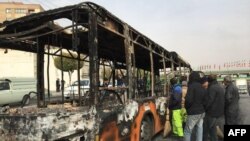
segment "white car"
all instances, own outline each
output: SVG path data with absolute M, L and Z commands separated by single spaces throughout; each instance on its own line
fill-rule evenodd
M 64 95 L 64 97 L 68 99 L 68 98 L 72 99 L 74 95 L 76 99 L 79 96 L 78 91 L 78 83 L 79 85 L 78 81 L 76 81 L 71 84 L 73 85 L 69 85 L 71 86 L 65 88 Z M 90 84 L 90 80 L 88 79 L 82 79 L 84 80 L 80 80 L 80 92 L 81 96 L 85 96 L 88 92 L 89 93 Z
M 0 106 L 8 105 L 13 103 L 17 103 L 21 102 L 23 106 L 26 105 L 28 105 L 30 101 L 30 98 L 36 96 L 36 79 L 32 78 L 14 77 L 10 77 L 6 78 L 0 78 Z

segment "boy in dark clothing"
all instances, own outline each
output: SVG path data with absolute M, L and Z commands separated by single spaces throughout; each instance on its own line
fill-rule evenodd
M 186 125 L 184 131 L 184 141 L 190 141 L 192 132 L 195 126 L 197 127 L 196 140 L 198 141 L 202 141 L 203 129 L 203 119 L 205 114 L 204 103 L 205 90 L 202 86 L 200 82 L 200 76 L 198 72 L 194 71 L 190 74 L 189 79 L 188 88 L 186 97 L 185 98 L 185 106 L 187 113 L 187 118 Z
M 181 110 L 182 93 L 182 90 L 181 85 L 177 84 L 177 80 L 176 78 L 172 78 L 170 81 L 170 82 L 172 86 L 172 92 L 170 98 L 169 109 L 172 110 L 172 123 L 174 136 L 175 135 L 179 137 L 183 137 L 183 129 L 182 125 L 183 121 Z
M 216 141 L 218 140 L 216 132 L 217 120 L 223 116 L 224 114 L 224 101 L 225 103 L 224 96 L 224 90 L 219 84 L 216 79 L 217 78 L 216 75 L 210 75 L 208 78 L 209 85 L 208 89 L 208 93 L 206 97 L 206 105 L 205 107 L 206 111 L 206 115 L 204 121 L 204 128 L 203 141 L 207 141 L 208 139 L 208 134 L 210 137 L 210 141 Z

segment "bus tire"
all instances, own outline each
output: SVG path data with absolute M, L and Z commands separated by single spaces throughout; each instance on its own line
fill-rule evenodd
M 140 141 L 151 141 L 152 136 L 153 138 L 154 130 L 154 125 L 153 120 L 149 117 L 151 116 L 145 116 L 142 121 L 141 123 L 140 130 Z

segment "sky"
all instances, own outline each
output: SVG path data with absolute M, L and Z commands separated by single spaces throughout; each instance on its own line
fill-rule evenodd
M 238 61 L 245 60 L 250 61 L 250 0 L 88 0 L 100 5 L 151 39 L 169 51 L 175 51 L 183 58 L 190 63 L 193 68 L 203 65 L 210 64 L 222 64 L 226 62 Z M 1 1 L 17 1 L 25 3 L 37 3 L 42 5 L 44 9 L 52 9 L 63 6 L 77 4 L 84 1 L 82 0 L 0 0 Z

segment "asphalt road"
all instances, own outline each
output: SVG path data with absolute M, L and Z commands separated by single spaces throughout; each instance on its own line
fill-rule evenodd
M 247 94 L 243 94 L 245 95 L 241 95 L 240 98 L 239 104 L 240 108 L 239 117 L 239 124 L 244 125 L 250 125 L 250 96 Z

